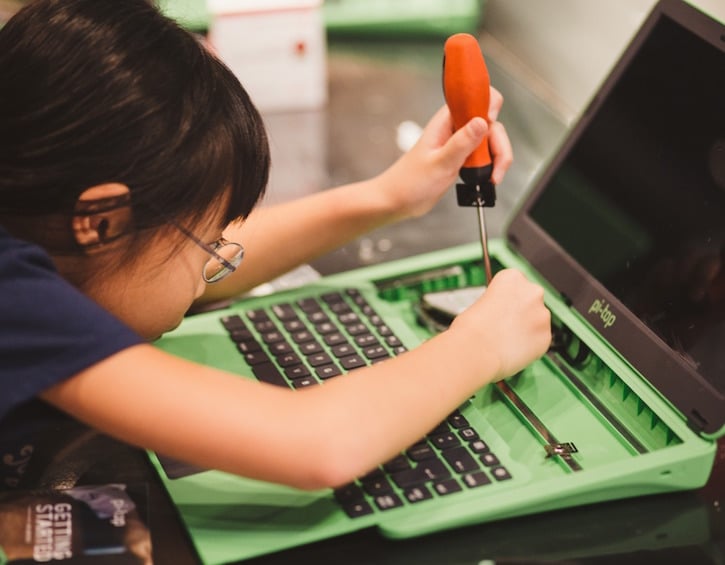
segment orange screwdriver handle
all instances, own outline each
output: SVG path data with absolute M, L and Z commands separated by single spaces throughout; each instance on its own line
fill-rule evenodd
M 490 97 L 490 79 L 483 55 L 475 37 L 464 32 L 450 36 L 446 41 L 444 47 L 443 72 L 443 89 L 445 99 L 451 113 L 454 129 L 458 130 L 474 117 L 479 116 L 489 121 L 488 116 Z M 466 184 L 482 185 L 489 183 L 492 170 L 492 161 L 487 137 L 467 158 L 460 172 L 461 178 Z

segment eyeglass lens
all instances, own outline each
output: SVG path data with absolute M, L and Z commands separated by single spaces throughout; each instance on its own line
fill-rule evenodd
M 235 269 L 240 264 L 243 257 L 244 251 L 241 245 L 231 242 L 227 242 L 213 247 L 216 254 L 223 259 Z M 215 256 L 211 256 L 205 265 L 203 274 L 205 282 L 215 282 L 225 277 L 233 270 L 223 263 Z

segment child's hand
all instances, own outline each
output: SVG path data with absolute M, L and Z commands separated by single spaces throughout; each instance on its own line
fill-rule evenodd
M 392 203 L 397 219 L 419 216 L 427 213 L 456 181 L 460 170 L 465 160 L 487 135 L 493 161 L 492 180 L 494 184 L 500 183 L 513 159 L 512 148 L 507 134 L 502 124 L 496 121 L 503 102 L 503 96 L 496 90 L 491 88 L 489 113 L 490 125 L 480 118 L 475 118 L 454 133 L 451 117 L 447 106 L 443 106 L 430 120 L 413 148 L 376 179 Z
M 528 281 L 519 271 L 508 269 L 496 274 L 480 299 L 457 317 L 452 324 L 449 331 L 466 332 L 468 340 L 473 337 L 472 354 L 479 351 L 488 358 L 492 356 L 499 358 L 495 381 L 517 373 L 548 350 L 551 340 L 550 313 L 543 303 L 543 288 Z

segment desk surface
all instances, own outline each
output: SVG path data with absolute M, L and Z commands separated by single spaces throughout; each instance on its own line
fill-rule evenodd
M 707 486 L 695 491 L 616 501 L 468 527 L 410 540 L 392 541 L 382 538 L 374 531 L 364 531 L 249 560 L 247 564 L 270 565 L 295 563 L 400 564 L 422 564 L 473 565 L 483 563 L 618 563 L 687 563 L 691 565 L 725 563 L 725 518 L 722 507 L 725 496 L 725 440 L 721 440 L 715 465 Z M 54 444 L 49 463 L 39 473 L 32 470 L 23 487 L 30 488 L 41 485 L 93 485 L 118 482 L 148 486 L 148 521 L 155 564 L 192 565 L 199 561 L 183 526 L 144 453 L 96 433 L 61 416 L 52 425 L 55 438 L 65 438 Z

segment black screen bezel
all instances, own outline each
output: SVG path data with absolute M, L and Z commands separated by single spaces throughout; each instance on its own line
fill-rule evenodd
M 507 242 L 537 270 L 591 326 L 676 407 L 683 413 L 692 427 L 707 434 L 717 434 L 725 425 L 725 396 L 697 372 L 696 368 L 674 351 L 611 293 L 558 245 L 536 222 L 530 214 L 531 209 L 572 150 L 640 48 L 661 18 L 669 18 L 725 52 L 725 27 L 693 7 L 680 0 L 661 0 L 654 8 L 561 146 L 535 183 L 531 193 L 513 217 L 506 230 Z M 606 328 L 599 315 L 588 311 L 597 299 L 618 317 L 616 323 Z

